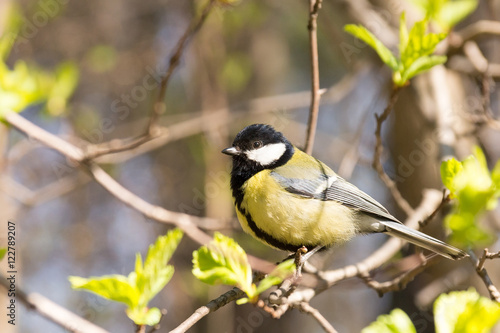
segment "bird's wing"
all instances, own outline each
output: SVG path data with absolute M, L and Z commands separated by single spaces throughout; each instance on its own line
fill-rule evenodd
M 289 171 L 287 176 L 283 176 L 278 170 L 271 172 L 271 176 L 286 190 L 291 193 L 298 195 L 302 197 L 326 201 L 335 201 L 363 212 L 377 217 L 399 222 L 396 218 L 391 215 L 384 207 L 373 198 L 342 178 L 332 173 L 319 173 L 313 178 L 303 178 L 287 177 L 290 173 Z

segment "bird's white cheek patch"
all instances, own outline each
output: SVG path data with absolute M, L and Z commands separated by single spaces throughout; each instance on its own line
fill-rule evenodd
M 253 150 L 246 152 L 248 159 L 252 160 L 265 166 L 271 164 L 279 159 L 283 155 L 286 150 L 286 147 L 284 143 L 276 143 L 274 144 L 270 144 L 258 149 Z

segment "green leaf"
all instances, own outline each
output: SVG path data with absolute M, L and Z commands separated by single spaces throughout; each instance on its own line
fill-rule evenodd
M 419 74 L 430 69 L 435 66 L 445 63 L 447 60 L 447 56 L 439 56 L 433 55 L 435 56 L 427 56 L 419 58 L 412 62 L 410 66 L 404 70 L 401 76 L 401 83 L 395 82 L 397 84 L 401 86 L 409 80 Z
M 62 114 L 66 111 L 67 102 L 75 90 L 79 79 L 79 71 L 75 64 L 71 62 L 64 62 L 58 66 L 55 72 L 55 79 L 47 98 L 46 108 L 48 113 L 53 116 L 58 116 Z
M 7 248 L 0 248 L 0 261 L 2 260 L 7 252 Z
M 460 173 L 463 169 L 462 163 L 453 158 L 450 159 L 442 162 L 440 168 L 441 178 L 444 185 L 450 192 L 450 198 L 454 198 L 456 196 L 455 192 L 456 192 L 454 181 L 454 179 L 458 173 Z
M 162 314 L 158 308 L 154 307 L 149 309 L 144 307 L 144 308 L 127 309 L 126 313 L 129 318 L 137 325 L 143 325 L 154 326 L 158 324 L 161 319 Z
M 475 290 L 471 288 L 467 291 L 452 292 L 448 294 L 443 294 L 434 302 L 434 314 L 437 333 L 465 333 L 469 332 L 480 333 L 484 333 L 489 332 L 494 325 L 500 320 L 500 305 L 497 303 L 479 295 Z
M 415 23 L 409 33 L 407 46 L 404 50 L 400 50 L 401 54 L 401 61 L 405 69 L 407 69 L 419 58 L 432 54 L 439 42 L 446 38 L 447 34 L 445 33 L 426 33 L 427 21 L 423 20 Z
M 369 31 L 364 27 L 360 25 L 349 24 L 344 26 L 344 30 L 352 35 L 357 38 L 360 39 L 370 46 L 371 48 L 375 50 L 383 62 L 390 67 L 393 71 L 397 71 L 399 67 L 398 61 L 389 49 L 376 37 Z
M 435 19 L 444 29 L 448 30 L 450 29 L 469 15 L 476 10 L 478 4 L 478 0 L 456 0 L 454 1 L 446 1 L 435 16 Z
M 294 273 L 296 268 L 295 263 L 293 259 L 289 259 L 281 263 L 270 273 L 266 277 L 260 281 L 258 286 L 256 290 L 256 295 L 260 294 L 271 287 L 280 283 L 285 279 L 290 276 Z
M 211 284 L 224 284 L 238 287 L 248 294 L 253 295 L 255 287 L 252 283 L 252 271 L 245 252 L 234 240 L 219 233 L 215 233 L 213 241 L 207 246 L 203 246 L 198 250 L 193 252 L 193 268 L 192 272 L 197 278 L 206 283 Z
M 363 333 L 416 333 L 416 330 L 412 322 L 405 312 L 400 309 L 394 309 L 390 314 L 386 315 L 382 315 L 378 317 L 376 321 L 372 323 L 361 331 Z
M 403 52 L 407 47 L 409 39 L 408 28 L 407 30 L 406 21 L 405 12 L 403 12 L 400 17 L 400 23 L 399 37 L 400 39 L 399 44 L 399 48 L 400 56 Z
M 174 266 L 166 265 L 175 251 L 183 235 L 181 229 L 173 229 L 167 233 L 167 235 L 158 237 L 155 244 L 150 245 L 143 267 L 141 264 L 142 260 L 139 253 L 136 258 L 135 272 L 137 276 L 137 287 L 141 295 L 139 305 L 144 306 L 161 291 L 170 280 L 174 272 Z
M 106 299 L 126 304 L 128 307 L 133 308 L 138 305 L 140 295 L 131 281 L 126 277 L 122 275 L 108 275 L 108 276 L 85 278 L 70 275 L 69 280 L 73 289 L 83 289 L 97 294 Z

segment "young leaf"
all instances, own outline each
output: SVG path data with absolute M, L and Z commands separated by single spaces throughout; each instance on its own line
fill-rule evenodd
M 257 296 L 263 292 L 268 289 L 272 286 L 281 283 L 285 279 L 294 273 L 296 268 L 295 263 L 293 259 L 289 259 L 281 263 L 270 273 L 262 280 L 260 281 L 258 286 L 256 290 Z
M 83 289 L 97 294 L 106 299 L 126 304 L 128 307 L 133 308 L 138 305 L 140 295 L 131 281 L 126 277 L 122 275 L 108 275 L 108 276 L 85 278 L 70 275 L 69 280 L 73 289 Z
M 344 30 L 352 35 L 357 38 L 363 41 L 375 50 L 383 62 L 389 66 L 393 71 L 397 71 L 399 67 L 398 61 L 389 49 L 376 37 L 369 31 L 364 27 L 360 25 L 349 24 L 344 27 Z
M 444 186 L 450 190 L 450 198 L 454 198 L 456 196 L 455 191 L 456 191 L 454 181 L 454 179 L 458 173 L 462 171 L 463 169 L 462 163 L 453 158 L 450 159 L 442 162 L 440 168 L 441 178 Z
M 406 313 L 400 309 L 394 309 L 390 314 L 386 315 L 380 315 L 375 322 L 372 323 L 361 331 L 363 333 L 416 333 L 416 330 L 412 322 Z
M 0 261 L 2 260 L 7 252 L 7 248 L 0 248 Z
M 223 284 L 237 286 L 247 293 L 253 294 L 252 279 L 252 271 L 245 252 L 234 240 L 219 233 L 215 233 L 213 241 L 207 246 L 203 246 L 198 250 L 193 252 L 193 274 L 202 281 L 209 284 Z
M 444 33 L 435 34 L 437 33 L 426 33 L 427 20 L 423 20 L 415 23 L 409 34 L 407 46 L 404 50 L 400 50 L 401 54 L 400 55 L 404 68 L 409 68 L 411 64 L 415 62 L 419 58 L 427 56 L 433 53 L 438 43 L 444 39 L 448 35 Z
M 181 229 L 173 229 L 164 236 L 160 236 L 155 243 L 149 247 L 148 253 L 144 262 L 144 266 L 140 265 L 142 260 L 140 255 L 136 255 L 136 268 L 135 272 L 137 276 L 136 285 L 141 294 L 139 306 L 144 306 L 161 291 L 170 280 L 174 272 L 174 267 L 166 264 L 170 259 L 178 245 L 183 235 Z
M 407 48 L 409 37 L 408 30 L 406 25 L 406 21 L 405 12 L 403 12 L 400 17 L 400 22 L 399 39 L 400 37 L 399 46 L 399 50 L 400 54 Z
M 450 29 L 469 15 L 476 10 L 478 4 L 478 0 L 456 0 L 452 1 L 446 1 L 435 16 L 436 21 L 440 24 L 442 28 L 448 30 Z
M 139 307 L 132 309 L 127 309 L 126 313 L 129 318 L 137 325 L 143 325 L 154 326 L 159 323 L 162 315 L 160 310 L 156 307 L 150 308 L 143 308 Z
M 434 302 L 434 313 L 436 329 L 436 333 L 462 333 L 471 332 L 484 333 L 489 332 L 494 325 L 500 320 L 500 305 L 497 303 L 479 295 L 473 288 L 466 291 L 452 292 L 448 294 L 443 294 Z
M 445 63 L 447 60 L 447 56 L 439 56 L 433 55 L 435 56 L 427 56 L 419 58 L 412 62 L 409 67 L 404 70 L 401 76 L 401 83 L 407 82 L 409 80 L 419 74 L 430 69 L 435 66 Z M 399 82 L 394 82 L 397 84 Z

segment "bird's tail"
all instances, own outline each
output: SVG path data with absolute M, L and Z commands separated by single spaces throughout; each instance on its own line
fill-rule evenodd
M 405 226 L 401 223 L 390 221 L 383 221 L 382 223 L 386 228 L 386 232 L 390 235 L 398 237 L 416 245 L 424 248 L 451 259 L 456 260 L 466 257 L 468 254 L 461 250 L 423 233 Z

